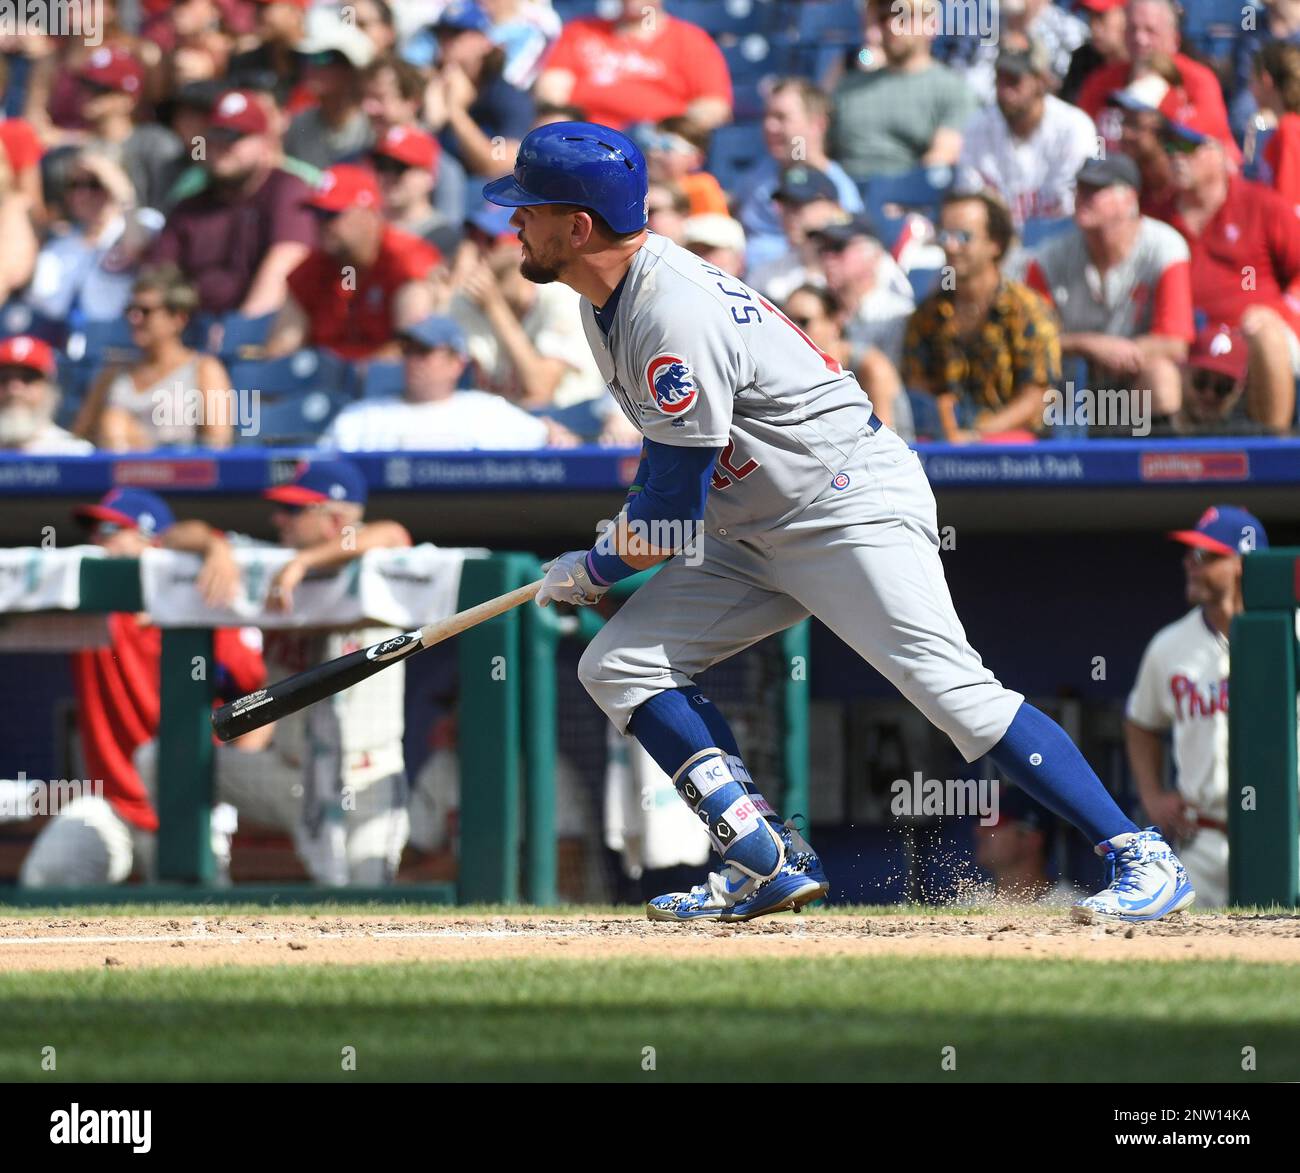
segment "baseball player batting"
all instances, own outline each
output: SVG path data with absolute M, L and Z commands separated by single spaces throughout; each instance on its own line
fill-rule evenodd
M 886 677 L 953 741 L 968 763 L 986 755 L 1037 800 L 1082 830 L 1113 865 L 1109 886 L 1075 906 L 1075 919 L 1153 920 L 1189 907 L 1195 897 L 1184 868 L 1155 828 L 1141 830 L 1122 813 L 1063 729 L 995 678 L 967 641 L 949 595 L 939 554 L 935 500 L 917 456 L 879 420 L 859 383 L 756 291 L 646 228 L 646 161 L 629 138 L 602 125 L 570 122 L 539 127 L 522 142 L 513 173 L 484 187 L 488 200 L 509 207 L 523 247 L 522 275 L 536 283 L 562 282 L 578 292 L 587 339 L 613 397 L 644 437 L 642 463 L 623 512 L 590 549 L 565 553 L 550 563 L 536 602 L 593 605 L 614 582 L 667 559 L 669 564 L 631 598 L 588 647 L 578 668 L 583 685 L 615 726 L 635 736 L 707 827 L 723 865 L 691 890 L 655 897 L 646 908 L 651 919 L 740 921 L 805 905 L 829 894 L 829 880 L 810 845 L 772 809 L 747 771 L 734 736 L 720 713 L 692 682 L 697 673 L 812 614 Z M 645 536 L 692 531 L 701 532 L 699 558 Z

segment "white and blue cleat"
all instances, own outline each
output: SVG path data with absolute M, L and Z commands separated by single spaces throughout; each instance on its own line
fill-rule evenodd
M 694 886 L 689 892 L 664 894 L 649 901 L 646 908 L 648 919 L 672 921 L 702 920 L 736 922 L 784 911 L 796 910 L 829 894 L 830 885 L 819 859 L 797 830 L 788 825 L 779 832 L 783 848 L 783 860 L 777 872 L 769 879 L 760 881 L 730 864 L 709 875 L 704 883 Z
M 1107 888 L 1072 907 L 1072 919 L 1081 923 L 1092 923 L 1096 920 L 1117 920 L 1127 922 L 1149 922 L 1182 911 L 1193 903 L 1195 894 L 1183 865 L 1155 827 L 1140 831 L 1123 834 L 1098 845 L 1095 849 L 1111 865 L 1110 878 Z

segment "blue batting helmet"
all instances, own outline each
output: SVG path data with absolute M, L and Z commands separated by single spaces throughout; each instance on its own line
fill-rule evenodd
M 648 181 L 645 160 L 639 148 L 625 135 L 606 126 L 584 122 L 562 122 L 543 126 L 530 132 L 521 143 L 513 174 L 490 182 L 483 189 L 484 196 L 493 203 L 509 207 L 570 203 L 598 213 L 615 233 L 629 233 L 644 228 L 647 222 L 646 203 Z

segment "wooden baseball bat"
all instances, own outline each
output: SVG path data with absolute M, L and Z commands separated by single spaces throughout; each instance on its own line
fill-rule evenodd
M 266 725 L 347 688 L 406 658 L 533 599 L 544 580 L 537 581 L 467 609 L 440 621 L 388 639 L 313 667 L 262 689 L 257 690 L 215 710 L 212 715 L 213 728 L 218 738 L 224 743 Z

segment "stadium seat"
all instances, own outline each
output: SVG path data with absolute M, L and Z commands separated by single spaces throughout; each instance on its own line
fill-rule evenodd
M 273 402 L 261 401 L 258 426 L 251 430 L 256 434 L 247 436 L 236 433 L 236 442 L 245 446 L 260 446 L 312 442 L 316 440 L 348 401 L 346 396 L 337 392 L 316 390 Z
M 269 396 L 286 397 L 319 391 L 349 393 L 352 383 L 352 372 L 349 364 L 330 353 L 308 349 L 278 359 L 234 360 L 228 365 L 232 384 L 237 389 L 256 389 Z
M 953 182 L 953 170 L 948 167 L 920 168 L 897 176 L 883 176 L 870 179 L 862 185 L 863 201 L 872 220 L 879 222 L 896 218 L 895 208 L 905 211 L 917 211 L 937 222 L 941 200 Z
M 600 434 L 604 426 L 606 417 L 599 409 L 599 400 L 589 400 L 561 408 L 545 408 L 534 410 L 531 414 L 539 417 L 552 419 L 585 441 L 594 441 Z
M 367 364 L 361 393 L 363 398 L 380 398 L 402 395 L 404 388 L 404 363 L 391 361 L 373 361 Z
M 713 131 L 707 169 L 716 177 L 725 191 L 738 192 L 743 189 L 745 175 L 767 156 L 767 152 L 760 123 L 755 122 L 725 125 Z
M 5 303 L 0 309 L 0 337 L 24 334 L 39 338 L 57 347 L 62 347 L 67 338 L 67 328 L 65 323 L 38 313 L 22 300 L 15 298 Z
M 827 43 L 846 46 L 859 44 L 863 38 L 863 19 L 857 0 L 805 0 L 795 6 L 796 22 L 795 28 L 798 39 L 804 43 Z
M 907 388 L 905 392 L 911 408 L 915 433 L 918 439 L 942 438 L 942 428 L 935 398 L 927 392 L 917 391 Z
M 908 271 L 907 275 L 912 288 L 914 299 L 918 305 L 933 292 L 938 282 L 941 269 L 936 268 L 932 269 L 916 269 Z
M 579 19 L 586 19 L 598 15 L 598 0 L 553 0 L 553 7 L 557 14 L 563 22 Z
M 1070 229 L 1074 221 L 1068 217 L 1063 218 L 1032 218 L 1025 221 L 1020 234 L 1022 244 L 1026 249 L 1030 249 Z
M 138 350 L 132 337 L 129 324 L 124 317 L 107 321 L 96 321 L 86 322 L 69 334 L 65 348 L 69 358 L 75 361 L 100 365 L 104 363 L 122 361 L 138 354 Z
M 759 34 L 752 34 L 731 45 L 722 47 L 723 56 L 727 63 L 733 85 L 758 82 L 767 77 L 788 74 L 797 71 L 800 54 L 797 46 L 787 43 L 773 40 Z
M 779 6 L 774 0 L 667 0 L 665 7 L 670 15 L 702 27 L 713 36 L 724 35 L 740 36 L 768 31 L 776 23 Z
M 217 353 L 224 358 L 236 358 L 244 347 L 257 347 L 265 344 L 275 317 L 275 312 L 253 318 L 237 313 L 231 313 L 218 318 L 214 324 L 222 332 Z
M 1062 362 L 1062 384 L 1060 389 L 1064 398 L 1063 407 L 1072 419 L 1074 414 L 1073 409 L 1081 391 L 1089 385 L 1088 362 L 1082 358 L 1064 358 Z M 1088 424 L 1075 422 L 1050 425 L 1045 434 L 1046 439 L 1061 441 L 1084 441 L 1088 439 Z

